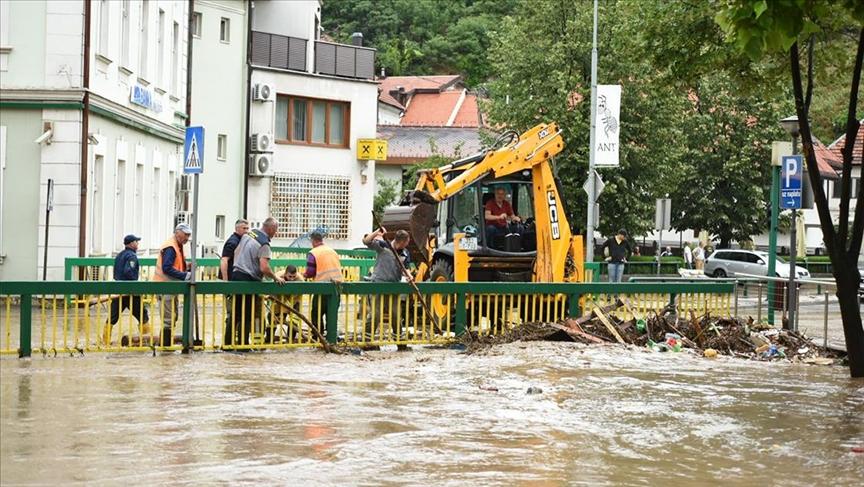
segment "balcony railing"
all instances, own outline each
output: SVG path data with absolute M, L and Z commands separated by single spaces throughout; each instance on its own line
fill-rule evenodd
M 266 66 L 277 68 L 303 71 L 307 70 L 306 64 L 307 40 L 299 38 L 261 32 L 252 31 L 252 46 L 251 61 L 253 65 Z
M 328 75 L 360 79 L 373 79 L 375 66 L 375 49 L 364 47 L 320 41 L 315 41 L 315 59 L 314 72 Z M 298 38 L 256 31 L 252 31 L 252 46 L 251 61 L 254 65 L 301 71 L 307 71 L 307 40 Z
M 350 45 L 332 43 L 321 41 L 315 41 L 315 71 L 320 74 L 363 79 L 373 79 L 375 66 L 375 49 Z

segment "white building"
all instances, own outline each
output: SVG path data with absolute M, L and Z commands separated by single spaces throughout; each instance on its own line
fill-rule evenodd
M 329 244 L 335 247 L 348 248 L 361 245 L 361 237 L 372 228 L 371 214 L 375 181 L 375 163 L 358 162 L 356 155 L 357 139 L 376 138 L 377 85 L 373 80 L 375 50 L 359 46 L 336 44 L 320 40 L 321 4 L 316 0 L 285 2 L 257 0 L 252 8 L 251 59 L 252 63 L 249 142 L 250 162 L 247 180 L 247 214 L 251 221 L 258 222 L 271 214 L 282 222 L 276 244 L 289 244 L 315 230 L 325 230 Z
M 49 179 L 55 183 L 48 241 L 48 279 L 62 279 L 65 257 L 110 255 L 122 248 L 122 236 L 131 232 L 143 237 L 141 248 L 155 249 L 170 233 L 174 220 L 186 108 L 187 1 L 152 0 L 116 1 L 49 0 L 28 2 L 0 2 L 0 155 L 3 162 L 0 179 L 0 260 L 0 280 L 41 278 L 44 243 L 47 183 Z
M 232 234 L 235 220 L 244 216 L 244 181 L 247 164 L 245 143 L 247 86 L 246 51 L 248 38 L 247 4 L 239 0 L 195 0 L 192 27 L 193 48 L 191 125 L 205 126 L 203 173 L 200 177 L 199 209 L 196 229 L 198 242 L 204 249 L 204 256 L 219 254 L 225 239 Z M 184 191 L 183 196 L 188 204 L 181 211 L 180 215 L 186 220 L 192 207 L 191 193 Z M 183 188 L 192 188 L 188 181 L 184 181 Z

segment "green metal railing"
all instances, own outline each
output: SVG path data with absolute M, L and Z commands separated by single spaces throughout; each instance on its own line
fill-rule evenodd
M 64 273 L 64 280 L 68 281 L 79 280 L 79 270 L 83 269 L 84 281 L 109 281 L 113 279 L 113 273 L 114 259 L 109 257 L 88 257 L 80 258 L 65 258 Z M 341 263 L 344 277 L 350 281 L 356 281 L 369 274 L 375 263 L 373 251 L 373 258 L 360 257 L 356 258 L 342 258 Z M 204 281 L 217 279 L 220 259 L 216 258 L 202 258 L 197 260 L 198 270 L 196 279 Z M 271 260 L 271 267 L 277 272 L 283 270 L 288 265 L 293 265 L 302 271 L 306 265 L 306 258 L 275 258 Z M 141 280 L 146 280 L 150 278 L 155 270 L 156 262 L 156 257 L 139 257 L 139 267 L 142 271 Z
M 415 297 L 411 287 L 404 283 L 342 283 L 292 282 L 282 286 L 271 283 L 206 281 L 195 284 L 196 306 L 185 306 L 191 300 L 193 285 L 185 282 L 160 282 L 66 281 L 60 282 L 0 282 L 0 353 L 28 356 L 34 353 L 122 350 L 109 344 L 100 345 L 92 339 L 104 322 L 93 304 L 117 299 L 121 296 L 172 295 L 183 301 L 182 326 L 182 345 L 152 348 L 187 351 L 225 348 L 215 334 L 205 345 L 193 345 L 193 326 L 199 313 L 213 317 L 212 323 L 221 328 L 225 315 L 218 316 L 213 309 L 224 306 L 225 296 L 258 295 L 286 301 L 298 296 L 327 298 L 326 309 L 318 312 L 326 315 L 326 337 L 329 342 L 360 346 L 372 342 L 368 339 L 349 336 L 346 330 L 356 320 L 363 302 L 385 297 L 400 304 L 386 313 L 402 313 L 400 325 L 414 330 L 411 339 L 380 335 L 375 344 L 419 344 L 448 342 L 468 331 L 481 331 L 481 321 L 487 323 L 485 333 L 501 333 L 512 324 L 511 315 L 522 312 L 523 320 L 552 321 L 568 316 L 575 317 L 597 305 L 621 295 L 629 296 L 633 305 L 640 313 L 660 309 L 677 298 L 680 309 L 714 309 L 728 314 L 730 297 L 734 294 L 734 282 L 685 283 L 419 283 L 422 299 Z M 426 314 L 420 301 L 443 304 L 447 311 L 434 318 Z M 393 326 L 393 315 L 376 318 L 376 332 Z M 258 348 L 286 348 L 290 346 L 320 346 L 316 341 L 284 345 L 272 345 Z M 145 350 L 150 348 L 141 345 L 127 350 Z M 68 295 L 75 296 L 71 304 L 64 298 Z M 68 339 L 67 332 L 74 334 L 74 340 Z

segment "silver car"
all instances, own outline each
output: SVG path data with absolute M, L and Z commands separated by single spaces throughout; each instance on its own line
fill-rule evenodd
M 768 253 L 759 251 L 739 250 L 728 250 L 724 249 L 715 251 L 706 259 L 704 271 L 706 275 L 719 278 L 733 277 L 739 274 L 746 274 L 764 276 L 768 276 Z M 789 263 L 777 256 L 775 266 L 775 277 L 789 278 Z M 796 278 L 810 278 L 810 272 L 802 267 L 796 266 Z

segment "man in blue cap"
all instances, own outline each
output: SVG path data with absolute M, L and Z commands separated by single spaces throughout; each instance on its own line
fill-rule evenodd
M 141 333 L 142 337 L 150 334 L 149 318 L 147 309 L 143 306 L 140 295 L 122 295 L 111 298 L 110 317 L 103 331 L 103 343 L 108 347 L 111 338 L 112 326 L 118 322 L 121 312 L 129 308 L 141 326 Z M 124 237 L 125 248 L 115 258 L 113 276 L 115 281 L 137 281 L 139 277 L 139 264 L 137 254 L 140 237 L 130 234 Z

